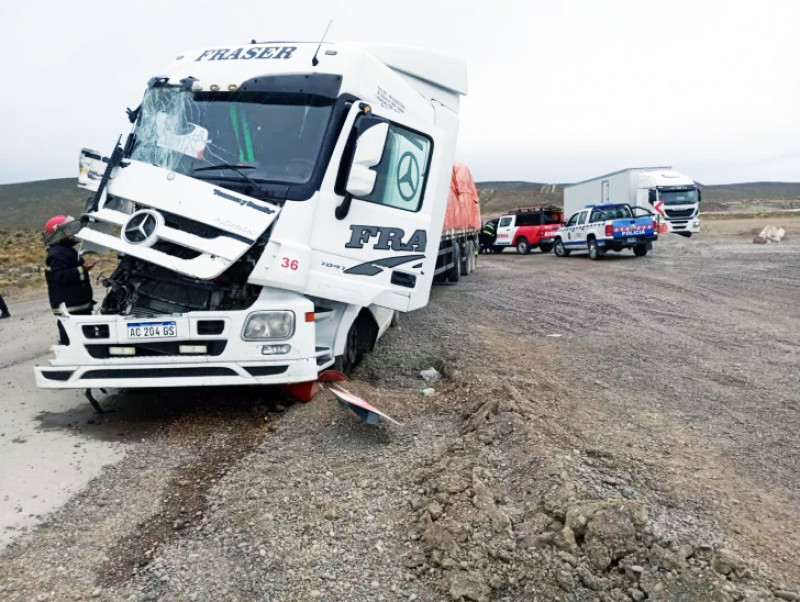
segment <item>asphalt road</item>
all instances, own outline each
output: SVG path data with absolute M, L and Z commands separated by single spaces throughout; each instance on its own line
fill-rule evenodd
M 56 339 L 56 325 L 46 300 L 31 300 L 11 304 L 12 318 L 0 321 L 0 382 L 2 386 L 0 434 L 0 548 L 34 525 L 49 512 L 57 508 L 99 474 L 103 466 L 118 461 L 123 454 L 117 443 L 95 438 L 85 432 L 77 433 L 73 426 L 95 422 L 96 418 L 80 391 L 36 389 L 32 368 L 36 363 L 45 362 Z

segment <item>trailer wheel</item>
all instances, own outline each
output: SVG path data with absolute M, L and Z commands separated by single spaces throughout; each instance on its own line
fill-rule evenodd
M 638 244 L 633 246 L 633 251 L 634 253 L 637 257 L 641 257 L 646 255 L 648 251 L 647 245 L 645 244 Z
M 473 246 L 471 241 L 467 241 L 465 244 L 465 254 L 462 258 L 460 264 L 460 276 L 467 276 L 471 273 L 473 265 L 474 257 L 474 251 Z
M 470 271 L 474 271 L 477 267 L 478 259 L 478 255 L 476 247 L 477 246 L 474 241 L 470 241 L 471 252 L 470 257 L 470 262 L 471 266 Z
M 602 255 L 602 251 L 601 251 L 597 242 L 594 238 L 588 240 L 588 251 L 590 260 L 595 260 L 599 259 Z
M 559 257 L 567 257 L 570 255 L 571 251 L 565 248 L 563 242 L 560 238 L 555 240 L 554 247 L 554 253 Z
M 461 260 L 460 245 L 454 241 L 452 249 L 452 256 L 453 266 L 447 270 L 447 278 L 450 282 L 455 283 L 459 282 L 461 273 Z
M 552 243 L 540 243 L 539 247 L 542 253 L 546 254 L 551 252 L 553 245 Z
M 522 236 L 517 242 L 516 247 L 517 253 L 525 255 L 530 253 L 531 248 L 529 243 L 527 239 Z

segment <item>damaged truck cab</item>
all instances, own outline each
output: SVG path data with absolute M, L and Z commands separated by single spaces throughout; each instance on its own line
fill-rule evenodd
M 466 93 L 466 67 L 460 60 L 419 49 L 385 45 L 280 43 L 197 50 L 186 53 L 150 81 L 140 106 L 130 114 L 134 129 L 109 158 L 84 150 L 78 185 L 91 191 L 78 236 L 85 246 L 114 251 L 120 256 L 98 313 L 88 316 L 63 315 L 60 319 L 69 338 L 67 345 L 56 345 L 50 364 L 35 367 L 37 385 L 52 388 L 133 387 L 290 383 L 311 381 L 325 368 L 349 369 L 374 344 L 397 312 L 426 306 L 437 263 L 454 158 L 460 96 Z

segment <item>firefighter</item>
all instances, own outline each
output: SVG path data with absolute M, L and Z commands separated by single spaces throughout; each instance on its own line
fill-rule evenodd
M 75 236 L 81 225 L 71 216 L 57 215 L 46 222 L 44 237 L 47 250 L 46 263 L 46 279 L 50 304 L 54 314 L 58 316 L 62 314 L 61 305 L 65 305 L 67 313 L 75 315 L 90 315 L 94 304 L 89 272 L 95 263 L 86 263 L 75 248 L 78 242 Z M 67 335 L 59 319 L 59 344 L 64 345 L 69 344 Z
M 480 253 L 489 253 L 496 237 L 496 232 L 497 220 L 489 220 L 484 225 L 479 235 Z

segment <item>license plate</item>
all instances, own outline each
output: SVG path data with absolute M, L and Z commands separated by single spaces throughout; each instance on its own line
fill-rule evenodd
M 628 242 L 632 243 L 636 243 L 640 240 L 636 237 L 629 237 L 627 240 Z
M 129 323 L 127 326 L 129 339 L 159 338 L 164 337 L 176 337 L 177 333 L 176 322 L 171 321 L 167 322 L 157 322 Z

